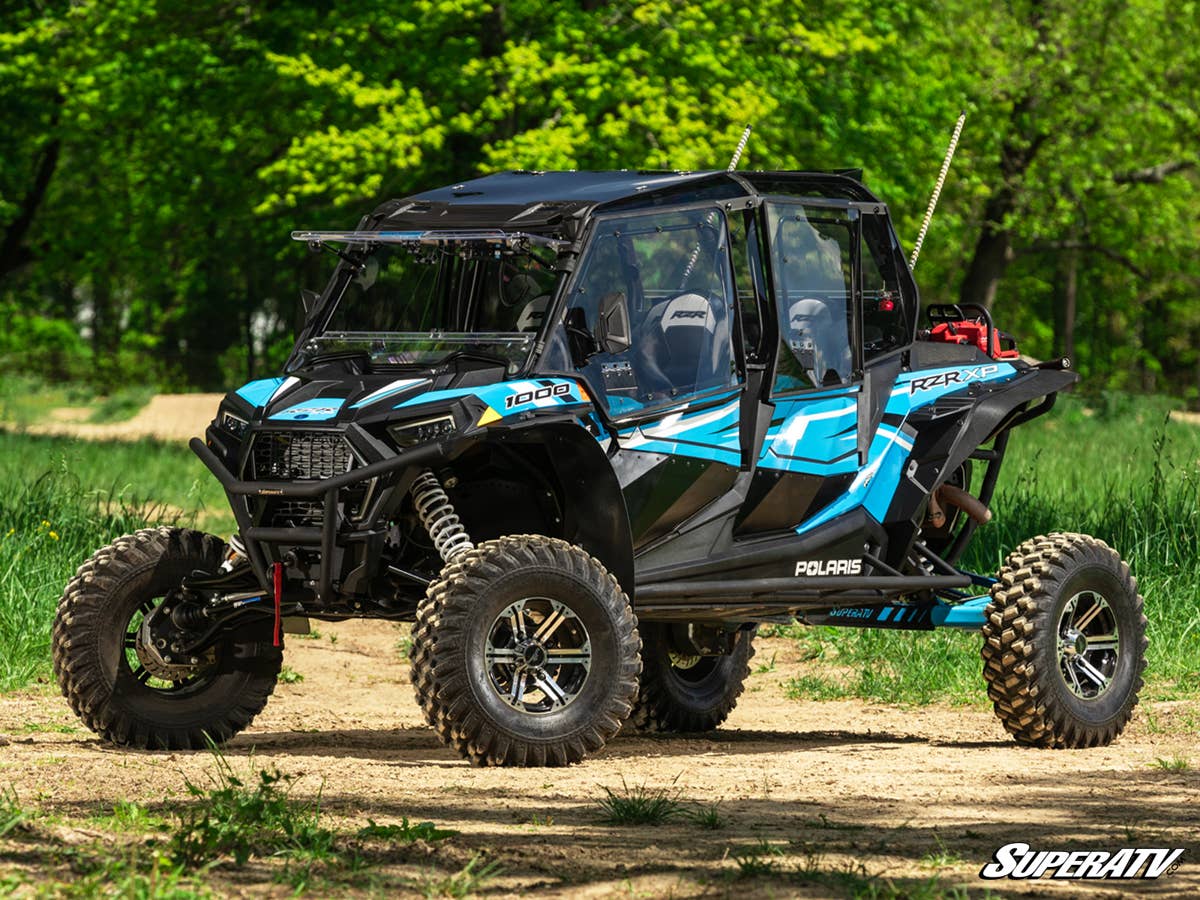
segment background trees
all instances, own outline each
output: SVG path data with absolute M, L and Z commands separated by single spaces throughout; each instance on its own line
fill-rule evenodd
M 723 167 L 745 121 L 756 127 L 742 166 L 760 168 L 866 167 L 868 183 L 889 201 L 905 238 L 912 240 L 957 110 L 970 112 L 963 144 L 919 267 L 925 299 L 985 301 L 1034 355 L 1070 353 L 1095 383 L 1200 396 L 1199 314 L 1191 296 L 1199 279 L 1195 202 L 1198 83 L 1196 3 L 1149 0 L 796 4 L 788 0 L 570 2 L 454 0 L 330 3 L 141 0 L 6 2 L 0 4 L 0 307 L 0 366 L 110 385 L 149 378 L 175 386 L 223 387 L 278 363 L 296 319 L 298 288 L 318 285 L 329 265 L 286 239 L 292 227 L 348 227 L 381 199 L 500 168 Z

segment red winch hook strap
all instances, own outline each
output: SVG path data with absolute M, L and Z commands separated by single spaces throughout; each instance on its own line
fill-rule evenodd
M 272 567 L 274 594 L 274 647 L 279 648 L 281 644 L 281 613 L 283 570 L 282 562 L 275 562 Z

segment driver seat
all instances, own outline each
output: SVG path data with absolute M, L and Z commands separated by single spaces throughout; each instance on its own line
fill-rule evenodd
M 638 348 L 639 366 L 639 383 L 652 393 L 670 395 L 690 393 L 713 386 L 722 374 L 722 363 L 726 361 L 723 351 L 728 342 L 724 331 L 727 327 L 721 306 L 706 296 L 695 293 L 684 293 L 655 305 L 647 314 L 640 332 L 643 338 Z

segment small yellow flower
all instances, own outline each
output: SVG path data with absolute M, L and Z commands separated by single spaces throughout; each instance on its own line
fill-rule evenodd
M 51 524 L 48 520 L 42 520 L 41 525 L 44 528 L 49 528 Z
M 6 539 L 7 537 L 11 537 L 15 534 L 16 530 L 15 527 L 11 527 L 13 528 L 10 528 L 6 535 Z
M 49 535 L 52 539 L 57 541 L 61 538 L 56 531 L 50 530 Z

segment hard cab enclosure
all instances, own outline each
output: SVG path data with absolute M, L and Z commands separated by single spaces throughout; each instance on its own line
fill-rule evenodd
M 585 549 L 618 578 L 640 618 L 735 623 L 800 612 L 816 622 L 834 610 L 915 597 L 920 609 L 876 624 L 930 628 L 937 600 L 973 583 L 954 567 L 994 487 L 1009 428 L 1041 412 L 1077 377 L 1061 364 L 1033 368 L 1001 345 L 988 320 L 946 312 L 945 321 L 982 323 L 983 337 L 964 342 L 921 330 L 919 296 L 883 203 L 849 173 L 512 173 L 496 175 L 384 204 L 354 231 L 296 233 L 312 245 L 338 247 L 343 261 L 310 312 L 284 376 L 250 383 L 227 397 L 199 452 L 228 489 L 257 586 L 271 586 L 269 568 L 279 563 L 289 609 L 309 616 L 377 615 L 408 619 L 460 536 L 475 543 L 508 534 L 554 535 Z M 454 526 L 430 531 L 412 483 L 430 469 Z

